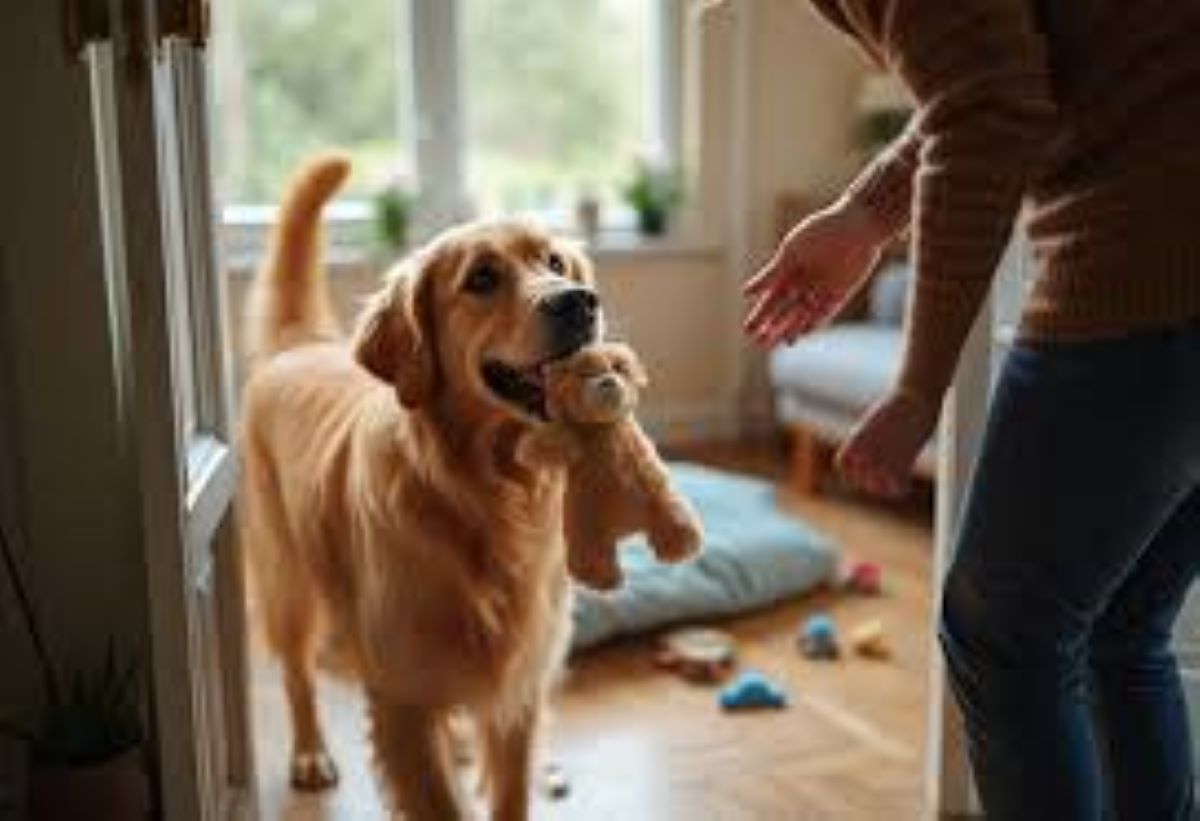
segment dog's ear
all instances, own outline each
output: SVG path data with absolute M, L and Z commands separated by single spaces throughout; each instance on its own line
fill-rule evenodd
M 426 404 L 436 390 L 437 366 L 432 311 L 429 304 L 432 279 L 420 259 L 404 262 L 389 275 L 387 283 L 370 298 L 357 324 L 352 343 L 355 358 L 359 364 L 377 378 L 394 386 L 400 403 L 410 409 Z
M 639 391 L 649 386 L 649 378 L 643 364 L 631 347 L 618 343 L 611 343 L 609 356 L 612 368 L 635 386 Z

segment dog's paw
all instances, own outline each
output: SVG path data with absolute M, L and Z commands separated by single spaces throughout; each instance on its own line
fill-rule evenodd
M 333 760 L 325 750 L 313 752 L 298 752 L 294 754 L 291 763 L 291 784 L 296 789 L 304 791 L 319 791 L 331 788 L 337 784 L 339 776 L 337 768 Z

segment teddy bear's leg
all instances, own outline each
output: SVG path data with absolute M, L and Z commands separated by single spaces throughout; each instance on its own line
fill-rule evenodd
M 661 498 L 650 506 L 647 536 L 659 560 L 674 563 L 689 558 L 699 551 L 702 539 L 702 530 L 698 517 L 688 502 L 672 491 L 667 497 Z
M 620 586 L 623 576 L 619 563 L 615 539 L 605 538 L 599 534 L 583 532 L 576 528 L 568 533 L 568 571 L 573 578 L 589 587 L 599 590 L 611 590 Z

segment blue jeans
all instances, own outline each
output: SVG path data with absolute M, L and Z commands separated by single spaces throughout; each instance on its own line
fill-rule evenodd
M 969 496 L 943 598 L 941 639 L 954 691 L 963 710 L 972 764 L 987 817 L 999 821 L 1089 821 L 1107 816 L 1132 821 L 1187 819 L 1194 808 L 1193 765 L 1183 689 L 1170 645 L 1173 625 L 1200 565 L 1200 322 L 1186 326 L 1087 343 L 1017 347 L 1008 357 L 994 397 L 986 437 Z

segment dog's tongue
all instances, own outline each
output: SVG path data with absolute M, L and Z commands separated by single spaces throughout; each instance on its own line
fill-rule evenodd
M 524 368 L 519 372 L 522 379 L 540 386 L 544 384 L 546 369 L 549 363 L 547 362 L 539 362 Z

